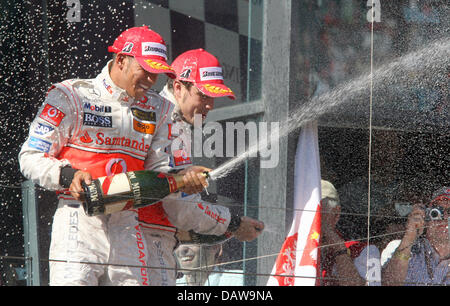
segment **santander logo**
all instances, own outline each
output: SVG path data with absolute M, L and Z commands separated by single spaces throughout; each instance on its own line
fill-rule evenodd
M 209 216 L 213 219 L 217 221 L 219 223 L 224 224 L 226 220 L 225 218 L 220 217 L 220 215 L 210 210 L 209 206 L 207 204 L 206 207 L 201 203 L 200 202 L 196 204 L 200 209 L 204 211 L 205 214 Z
M 95 136 L 96 137 L 95 142 L 97 145 L 112 146 L 116 146 L 128 148 L 146 153 L 151 146 L 145 142 L 144 138 L 141 138 L 141 140 L 126 138 L 128 137 L 111 137 L 105 136 L 105 134 L 101 132 L 97 132 Z M 78 139 L 83 143 L 88 144 L 94 142 L 94 139 L 92 139 L 86 130 Z
M 93 141 L 91 137 L 89 135 L 87 131 L 85 131 L 83 135 L 80 137 L 80 141 L 84 143 L 91 143 Z

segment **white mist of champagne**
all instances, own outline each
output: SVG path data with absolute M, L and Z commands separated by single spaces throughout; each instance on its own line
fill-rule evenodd
M 410 87 L 415 86 L 423 86 L 423 83 L 430 82 L 435 82 L 434 77 L 437 71 L 443 69 L 445 70 L 449 63 L 450 53 L 450 39 L 446 38 L 434 42 L 419 50 L 409 53 L 390 62 L 374 70 L 372 79 L 375 89 L 382 90 L 387 86 L 392 86 L 395 84 L 405 84 Z M 274 137 L 271 135 L 267 142 L 270 144 L 282 137 L 287 135 L 307 122 L 318 118 L 335 107 L 361 95 L 368 93 L 370 88 L 371 75 L 367 74 L 339 85 L 334 89 L 312 98 L 298 108 L 281 124 L 279 134 Z M 251 146 L 247 151 L 223 164 L 209 173 L 211 179 L 215 180 L 226 176 L 233 171 L 250 156 L 254 156 L 262 147 L 268 144 L 261 143 Z

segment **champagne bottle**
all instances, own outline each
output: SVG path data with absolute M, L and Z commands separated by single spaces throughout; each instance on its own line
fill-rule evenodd
M 168 174 L 146 170 L 134 171 L 96 178 L 90 185 L 83 184 L 84 196 L 83 206 L 87 215 L 92 216 L 112 213 L 130 209 L 136 209 L 156 203 L 169 194 L 175 192 L 184 186 L 183 175 L 175 174 Z M 207 171 L 203 174 L 207 177 Z

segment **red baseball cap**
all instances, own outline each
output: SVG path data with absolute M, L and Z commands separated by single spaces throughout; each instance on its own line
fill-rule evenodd
M 450 199 L 450 187 L 443 186 L 434 192 L 431 198 L 432 198 L 431 203 L 432 203 L 439 200 L 446 199 Z
M 166 45 L 162 37 L 157 33 L 149 29 L 147 25 L 141 27 L 136 27 L 130 28 L 121 33 L 115 40 L 113 45 L 108 47 L 108 51 L 111 52 L 133 56 L 144 69 L 152 73 L 166 73 L 169 77 L 173 78 L 177 77 L 173 69 L 167 62 L 167 50 Z
M 228 87 L 224 85 L 222 68 L 217 58 L 208 52 L 201 48 L 187 51 L 178 56 L 172 63 L 172 67 L 177 75 L 177 80 L 191 82 L 204 94 L 211 97 L 223 97 L 227 96 L 232 99 L 236 99 L 232 90 Z

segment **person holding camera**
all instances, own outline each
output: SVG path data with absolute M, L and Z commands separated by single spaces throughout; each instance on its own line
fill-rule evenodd
M 405 233 L 398 247 L 382 271 L 382 284 L 394 286 L 403 285 L 414 285 L 418 286 L 433 285 L 450 285 L 450 246 L 448 228 L 448 220 L 450 212 L 450 187 L 442 187 L 434 192 L 430 203 L 425 207 L 419 204 L 415 205 L 408 218 Z

